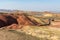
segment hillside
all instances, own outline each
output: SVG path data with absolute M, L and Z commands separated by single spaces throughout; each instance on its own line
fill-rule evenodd
M 27 11 L 29 12 L 21 11 L 17 11 L 19 10 L 15 11 L 17 10 L 13 11 L 12 13 L 4 12 L 0 12 L 0 28 L 1 26 L 0 31 L 0 40 L 59 40 L 60 38 L 60 15 L 59 17 L 60 14 L 55 14 L 54 12 L 54 14 L 50 12 L 31 12 Z M 30 13 L 30 14 L 29 15 L 29 13 Z

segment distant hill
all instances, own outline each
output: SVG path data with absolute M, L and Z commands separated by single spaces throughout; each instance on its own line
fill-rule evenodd
M 12 10 L 0 9 L 0 12 L 12 12 L 14 10 Z
M 55 13 L 59 14 L 60 12 L 48 11 L 39 12 L 35 11 L 29 11 L 17 10 L 10 10 L 4 9 L 0 9 L 0 12 L 4 12 L 11 13 L 25 13 L 31 15 L 37 15 L 48 14 L 57 14 Z

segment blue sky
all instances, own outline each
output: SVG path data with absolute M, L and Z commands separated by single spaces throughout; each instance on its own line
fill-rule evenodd
M 60 11 L 60 0 L 0 0 L 0 9 L 16 9 L 20 10 L 33 11 Z

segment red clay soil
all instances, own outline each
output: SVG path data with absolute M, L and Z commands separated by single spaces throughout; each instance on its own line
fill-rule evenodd
M 17 19 L 14 15 L 0 15 L 0 28 L 5 26 L 9 26 L 6 28 L 14 28 L 12 29 L 21 28 L 16 25 L 38 25 L 38 24 L 35 20 L 31 19 L 27 16 L 24 14 L 20 14 Z
M 9 15 L 8 16 L 0 15 L 0 28 L 6 26 L 8 26 L 15 23 L 16 24 L 18 24 L 17 19 L 16 19 L 13 17 Z
M 13 24 L 9 26 L 7 26 L 7 29 L 18 29 L 18 25 L 17 24 Z
M 27 16 L 23 14 L 19 16 L 17 20 L 19 25 L 38 25 L 38 24 L 35 20 L 31 19 Z
M 26 16 L 22 14 L 22 15 L 19 16 L 17 20 L 19 25 L 35 25 L 31 20 L 31 19 Z
M 2 15 L 0 15 L 0 20 L 2 20 L 6 22 L 7 21 L 5 17 Z
M 23 14 L 21 14 L 18 16 L 17 21 L 18 22 L 18 25 L 15 24 L 13 24 L 7 27 L 8 29 L 10 28 L 10 29 L 20 29 L 23 28 L 23 26 L 27 26 L 27 25 L 38 25 L 38 23 L 34 20 L 29 18 L 29 17 Z M 19 26 L 18 26 L 19 25 Z
M 51 28 L 52 27 L 60 28 L 60 21 L 55 21 L 57 22 L 52 22 Z

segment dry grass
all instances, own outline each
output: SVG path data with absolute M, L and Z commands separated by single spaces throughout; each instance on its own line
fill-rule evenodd
M 39 38 L 41 39 L 39 40 L 60 40 L 60 28 L 49 27 L 49 26 L 44 27 L 32 26 L 26 26 L 26 28 L 22 28 L 21 30 L 17 30 L 19 33 L 22 29 L 22 33 L 23 32 L 30 35 L 35 36 Z
M 58 28 L 46 26 L 38 27 L 40 26 L 26 26 L 21 29 L 13 30 L 0 29 L 0 40 L 60 40 L 60 28 Z
M 15 31 L 16 30 L 8 30 L 0 29 L 0 40 L 38 40 L 40 39 L 34 36 L 28 35 L 24 33 Z

